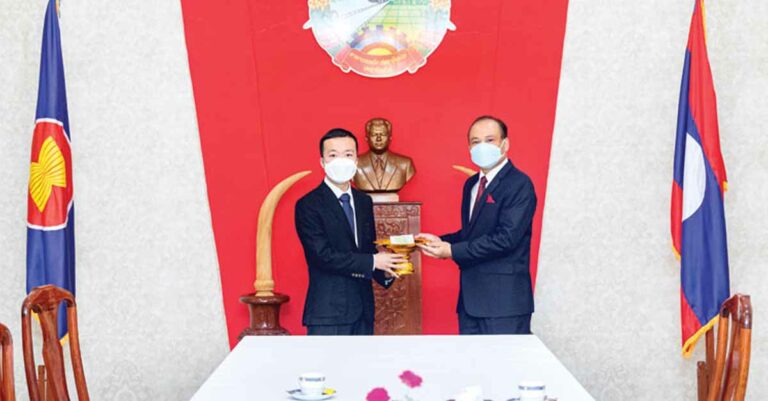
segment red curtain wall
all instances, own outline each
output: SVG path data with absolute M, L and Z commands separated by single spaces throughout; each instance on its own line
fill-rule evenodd
M 327 129 L 338 126 L 352 130 L 361 140 L 361 152 L 365 151 L 363 124 L 371 117 L 382 116 L 393 121 L 393 150 L 413 157 L 418 173 L 400 194 L 401 200 L 423 202 L 422 230 L 439 234 L 459 228 L 461 187 L 466 177 L 451 168 L 452 163 L 470 166 L 466 136 L 467 125 L 478 115 L 491 113 L 505 120 L 510 128 L 511 160 L 534 179 L 539 202 L 535 218 L 531 270 L 536 271 L 568 0 L 492 0 L 452 1 L 451 18 L 458 30 L 447 33 L 442 43 L 418 72 L 387 79 L 372 79 L 340 71 L 316 42 L 311 31 L 301 29 L 308 16 L 306 1 L 231 0 L 221 1 L 182 0 L 183 17 L 214 232 L 220 267 L 225 311 L 231 346 L 248 322 L 247 308 L 238 301 L 239 296 L 253 291 L 256 220 L 261 201 L 275 184 L 294 172 L 310 169 L 314 172 L 289 190 L 276 211 L 273 239 L 273 267 L 277 290 L 292 297 L 282 311 L 282 324 L 294 334 L 306 333 L 300 321 L 307 283 L 306 263 L 294 228 L 293 209 L 297 199 L 320 183 L 323 176 L 319 163 L 318 140 Z M 423 268 L 423 327 L 425 335 L 456 333 L 455 301 L 458 291 L 458 270 L 452 262 L 424 259 Z

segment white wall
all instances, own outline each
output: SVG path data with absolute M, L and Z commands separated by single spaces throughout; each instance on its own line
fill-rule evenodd
M 679 267 L 672 253 L 669 229 L 670 190 L 679 87 L 693 1 L 656 1 L 632 2 L 608 1 L 570 1 L 570 5 L 544 220 L 537 292 L 537 312 L 534 319 L 535 330 L 597 400 L 695 400 L 695 361 L 702 358 L 703 341 L 690 361 L 680 356 L 679 291 Z M 768 246 L 766 207 L 768 203 L 768 136 L 765 131 L 768 121 L 764 98 L 768 90 L 768 2 L 756 0 L 707 2 L 709 51 L 718 99 L 722 149 L 731 186 L 726 196 L 732 291 L 751 294 L 755 312 L 753 355 L 747 399 L 755 399 L 768 394 L 768 350 L 768 333 L 761 322 L 768 318 L 764 294 L 768 289 Z
M 61 24 L 73 146 L 76 219 L 77 276 L 79 320 L 85 368 L 92 400 L 187 400 L 228 352 L 220 285 L 211 225 L 179 1 L 62 1 L 61 5 Z M 25 294 L 26 195 L 31 139 L 35 113 L 43 16 L 46 0 L 24 1 L 0 0 L 0 321 L 11 327 L 16 345 L 16 376 L 18 399 L 27 399 L 22 365 L 19 310 Z

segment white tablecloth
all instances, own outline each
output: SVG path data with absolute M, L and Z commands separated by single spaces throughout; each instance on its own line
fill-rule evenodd
M 281 401 L 290 399 L 285 390 L 297 388 L 297 377 L 304 372 L 322 372 L 327 376 L 327 386 L 338 390 L 334 401 L 364 401 L 367 393 L 375 387 L 386 387 L 392 399 L 402 399 L 407 389 L 398 377 L 403 370 L 411 370 L 423 378 L 422 386 L 409 394 L 416 401 L 444 401 L 454 396 L 467 386 L 478 385 L 483 388 L 484 398 L 501 401 L 517 396 L 517 384 L 523 380 L 540 380 L 546 384 L 548 396 L 557 397 L 559 401 L 595 401 L 535 335 L 520 336 L 409 336 L 317 337 L 298 336 L 286 337 L 245 337 L 233 350 L 193 396 L 192 401 Z

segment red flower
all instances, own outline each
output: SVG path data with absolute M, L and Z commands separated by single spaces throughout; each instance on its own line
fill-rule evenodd
M 375 388 L 368 393 L 366 397 L 366 401 L 390 401 L 390 398 L 385 388 L 378 387 L 380 388 Z
M 411 388 L 415 388 L 420 386 L 422 382 L 422 378 L 409 370 L 405 370 L 399 377 L 404 384 Z

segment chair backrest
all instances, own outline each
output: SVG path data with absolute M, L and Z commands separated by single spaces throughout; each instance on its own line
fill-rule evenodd
M 15 401 L 13 369 L 13 351 L 12 338 L 10 332 L 5 325 L 0 324 L 0 350 L 2 357 L 2 361 L 0 364 L 0 401 Z
M 70 292 L 52 285 L 46 285 L 34 288 L 24 300 L 22 307 L 22 344 L 25 370 L 30 401 L 42 401 L 39 389 L 33 350 L 31 321 L 32 313 L 36 314 L 41 326 L 43 341 L 43 349 L 42 353 L 50 392 L 47 397 L 48 401 L 70 401 L 65 374 L 62 347 L 58 337 L 58 325 L 57 321 L 60 303 L 64 302 L 66 308 L 68 331 L 68 339 L 76 388 L 79 401 L 90 401 L 85 380 L 80 351 L 75 298 Z
M 751 344 L 752 309 L 749 295 L 736 294 L 722 304 L 718 322 L 717 343 L 713 364 L 709 364 L 709 382 L 707 390 L 707 401 L 743 401 L 745 397 L 749 368 Z M 708 355 L 713 353 L 708 349 Z

